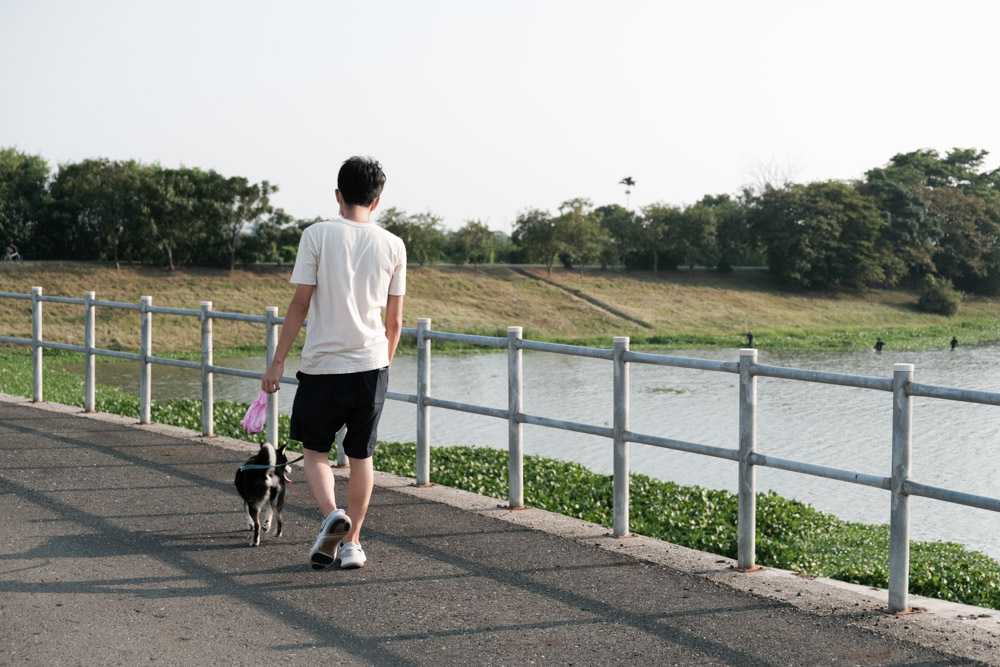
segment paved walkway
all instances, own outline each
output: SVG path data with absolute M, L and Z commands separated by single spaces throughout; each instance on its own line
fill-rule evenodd
M 278 665 L 611 665 L 946 665 L 999 660 L 996 618 L 968 622 L 930 613 L 895 618 L 882 613 L 877 599 L 778 573 L 751 575 L 730 572 L 726 560 L 641 538 L 614 540 L 603 528 L 534 510 L 510 513 L 488 499 L 443 488 L 415 489 L 396 477 L 380 476 L 364 535 L 370 565 L 360 570 L 314 572 L 305 562 L 319 519 L 300 471 L 293 472 L 283 538 L 264 537 L 260 548 L 249 548 L 232 479 L 240 452 L 211 444 L 178 429 L 139 426 L 114 416 L 83 417 L 76 410 L 0 397 L 0 487 L 7 520 L 0 543 L 0 665 Z

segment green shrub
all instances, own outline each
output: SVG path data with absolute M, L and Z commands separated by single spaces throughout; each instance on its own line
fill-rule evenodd
M 921 311 L 949 316 L 955 315 L 963 298 L 963 294 L 954 288 L 951 280 L 944 278 L 936 278 L 929 274 L 924 277 L 921 294 L 918 303 L 918 307 Z

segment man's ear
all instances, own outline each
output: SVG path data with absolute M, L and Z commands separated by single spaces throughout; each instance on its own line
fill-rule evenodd
M 343 199 L 342 195 L 339 190 L 340 189 L 335 189 L 335 196 L 337 201 L 339 205 L 343 205 Z
M 380 202 L 380 197 L 376 197 L 376 198 L 371 205 L 369 209 L 370 213 L 373 213 Z

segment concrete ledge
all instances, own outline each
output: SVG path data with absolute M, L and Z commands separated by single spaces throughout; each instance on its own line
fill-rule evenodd
M 846 623 L 889 637 L 911 641 L 949 653 L 1000 666 L 1000 611 L 910 595 L 911 606 L 922 609 L 920 613 L 898 616 L 886 614 L 888 591 L 821 578 L 807 578 L 788 571 L 770 568 L 751 573 L 737 572 L 733 560 L 642 536 L 634 536 L 622 539 L 611 537 L 609 528 L 551 512 L 535 509 L 513 512 L 497 499 L 443 486 L 415 487 L 411 479 L 376 471 L 376 486 L 504 521 L 517 526 L 558 536 L 582 544 L 708 579 L 722 585 L 786 603 L 809 614 L 838 617 Z M 0 393 L 0 401 L 29 405 L 35 408 L 128 426 L 249 455 L 258 448 L 252 443 L 218 436 L 207 437 L 183 428 L 158 424 L 139 425 L 135 419 L 104 413 L 84 413 L 80 408 L 45 402 L 34 403 L 29 399 Z M 333 469 L 337 477 L 346 479 L 350 470 Z

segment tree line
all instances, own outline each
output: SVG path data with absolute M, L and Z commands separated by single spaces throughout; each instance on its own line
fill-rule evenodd
M 659 272 L 700 265 L 727 271 L 742 265 L 764 265 L 787 286 L 805 288 L 886 286 L 930 280 L 940 285 L 983 294 L 1000 294 L 1000 169 L 985 171 L 986 150 L 956 148 L 944 155 L 927 148 L 897 155 L 856 181 L 767 182 L 732 194 L 709 195 L 686 207 L 660 202 L 634 210 L 615 204 L 596 206 L 587 198 L 567 199 L 555 212 L 529 207 L 518 214 L 510 235 L 492 230 L 481 220 L 467 220 L 458 230 L 446 231 L 443 219 L 430 212 L 410 213 L 393 207 L 379 213 L 376 222 L 404 239 L 411 263 L 428 264 L 442 261 L 460 264 L 541 263 L 550 269 L 558 263 L 581 271 L 589 264 Z M 52 175 L 45 159 L 8 148 L 0 150 L 0 239 L 19 242 L 29 258 L 128 261 L 176 266 L 180 265 L 233 266 L 237 263 L 293 261 L 302 229 L 316 220 L 296 219 L 269 203 L 278 186 L 191 168 L 169 169 L 137 162 L 94 159 L 63 165 Z M 629 176 L 621 181 L 630 193 L 637 183 Z
M 61 165 L 53 176 L 44 158 L 7 148 L 0 149 L 0 239 L 18 245 L 29 259 L 92 260 L 162 264 L 170 269 L 183 265 L 234 267 L 237 262 L 279 260 L 285 256 L 294 258 L 301 229 L 290 216 L 270 205 L 270 198 L 278 188 L 266 180 L 256 184 L 241 176 L 228 177 L 211 170 L 184 167 L 173 169 L 127 160 L 92 159 Z

